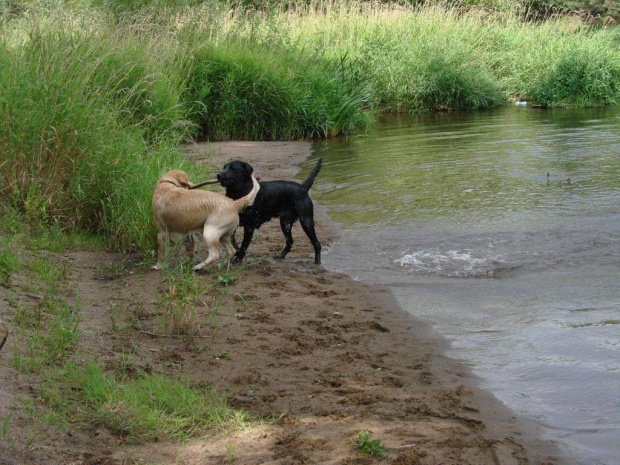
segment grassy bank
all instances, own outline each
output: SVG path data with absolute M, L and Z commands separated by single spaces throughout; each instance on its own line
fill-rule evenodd
M 120 440 L 153 441 L 166 438 L 183 440 L 256 425 L 245 411 L 229 406 L 225 397 L 197 378 L 178 381 L 180 360 L 168 341 L 180 339 L 204 363 L 237 363 L 244 355 L 229 361 L 228 349 L 255 339 L 256 333 L 227 339 L 222 351 L 210 353 L 224 300 L 238 267 L 210 280 L 182 264 L 150 280 L 118 282 L 114 290 L 84 299 L 90 289 L 106 289 L 101 280 L 149 273 L 155 236 L 150 207 L 154 184 L 161 174 L 172 167 L 188 171 L 195 182 L 213 175 L 189 162 L 178 147 L 191 139 L 287 139 L 324 138 L 363 131 L 378 111 L 407 112 L 488 109 L 521 97 L 547 106 L 616 104 L 620 96 L 619 33 L 611 29 L 592 30 L 571 18 L 525 24 L 508 9 L 491 14 L 480 10 L 454 10 L 430 5 L 420 9 L 354 3 L 252 11 L 219 3 L 121 1 L 25 2 L 14 0 L 0 6 L 0 279 L 2 318 L 12 331 L 1 355 L 10 361 L 10 372 L 25 388 L 19 393 L 28 405 L 33 437 L 19 444 L 25 454 L 43 427 L 93 429 L 104 428 Z M 80 295 L 80 273 L 91 273 L 90 255 L 77 273 L 68 249 L 103 249 L 141 252 L 144 262 L 126 269 L 122 262 L 97 271 L 102 276 Z M 245 297 L 238 293 L 225 318 L 244 320 Z M 10 411 L 0 415 L 0 437 L 18 427 Z M 380 447 L 369 434 L 358 437 L 358 449 Z M 272 326 L 268 313 L 256 315 Z M 147 281 L 156 289 L 139 292 Z M 321 344 L 325 336 L 317 331 L 316 341 Z
M 363 130 L 376 111 L 409 112 L 490 108 L 518 98 L 547 106 L 618 104 L 620 96 L 620 54 L 617 29 L 591 29 L 570 17 L 529 24 L 507 8 L 491 13 L 482 9 L 451 9 L 431 5 L 420 8 L 358 3 L 314 4 L 284 9 L 249 10 L 220 3 L 169 3 L 146 6 L 140 3 L 112 2 L 76 2 L 52 9 L 47 3 L 15 2 L 11 15 L 4 14 L 0 29 L 0 124 L 2 153 L 0 198 L 29 218 L 67 230 L 86 230 L 105 236 L 111 248 L 119 250 L 151 250 L 154 236 L 149 203 L 157 176 L 171 167 L 186 169 L 196 181 L 210 175 L 188 165 L 178 151 L 179 144 L 190 139 L 284 139 L 321 138 Z
M 230 407 L 225 394 L 204 383 L 192 383 L 154 372 L 152 366 L 135 367 L 135 346 L 130 342 L 137 334 L 138 320 L 132 304 L 121 299 L 113 304 L 108 301 L 97 326 L 98 338 L 112 334 L 112 340 L 123 339 L 122 350 L 110 352 L 88 339 L 89 324 L 94 316 L 87 311 L 92 305 L 74 282 L 81 277 L 74 267 L 75 258 L 66 255 L 73 249 L 100 251 L 103 245 L 100 237 L 82 234 L 69 235 L 56 228 L 24 224 L 17 212 L 7 209 L 0 215 L 0 286 L 3 298 L 0 304 L 0 317 L 10 325 L 10 336 L 1 353 L 12 369 L 15 380 L 31 383 L 31 396 L 19 396 L 28 410 L 32 441 L 43 430 L 87 429 L 104 427 L 116 437 L 134 442 L 150 441 L 171 438 L 182 440 L 246 428 L 258 424 L 257 419 L 242 410 Z M 228 290 L 222 283 L 235 279 L 230 273 L 209 281 L 191 271 L 191 267 L 182 265 L 165 272 L 156 298 L 163 311 L 157 315 L 157 336 L 162 337 L 186 337 L 188 342 L 202 330 L 216 332 L 215 319 Z M 134 274 L 149 275 L 150 265 L 137 262 L 128 264 L 120 262 L 110 266 L 92 263 L 99 282 L 116 280 L 128 274 L 127 265 Z M 0 438 L 4 440 L 19 428 L 12 417 L 16 409 L 0 412 Z M 205 294 L 214 297 L 216 304 L 208 315 L 198 314 L 195 307 Z M 21 452 L 24 456 L 30 447 L 28 443 Z

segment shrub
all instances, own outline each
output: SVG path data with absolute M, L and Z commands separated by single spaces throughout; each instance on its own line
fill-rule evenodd
M 347 74 L 347 58 L 343 57 L 335 63 L 307 56 L 303 62 L 286 51 L 276 54 L 268 50 L 257 50 L 235 43 L 216 47 L 208 44 L 198 47 L 192 54 L 187 90 L 186 101 L 192 105 L 191 117 L 200 127 L 199 137 L 211 139 L 239 139 L 268 140 L 318 138 L 346 133 L 368 122 L 362 107 L 369 104 L 370 97 L 363 84 Z
M 571 106 L 614 105 L 620 101 L 620 61 L 600 51 L 594 55 L 589 49 L 577 49 L 569 48 L 563 52 L 549 69 L 548 74 L 544 75 L 533 89 L 531 95 L 534 102 L 546 106 Z
M 115 35 L 104 29 L 93 35 L 86 31 L 66 29 L 60 24 L 41 29 L 34 27 L 17 47 L 6 34 L 0 44 L 0 132 L 5 135 L 0 141 L 0 152 L 7 155 L 0 167 L 0 196 L 28 216 L 72 230 L 82 229 L 106 235 L 112 247 L 125 249 L 150 246 L 152 237 L 150 198 L 157 177 L 171 165 L 179 167 L 188 165 L 175 150 L 185 131 L 178 99 L 179 86 L 169 77 L 173 72 L 165 73 L 166 61 L 153 53 L 147 41 L 140 43 L 140 38 L 119 32 Z M 20 37 L 18 30 L 12 40 Z M 127 42 L 119 41 L 122 34 Z

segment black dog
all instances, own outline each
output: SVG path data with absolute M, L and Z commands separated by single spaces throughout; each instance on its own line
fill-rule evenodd
M 314 264 L 320 264 L 321 245 L 316 236 L 313 215 L 313 205 L 308 192 L 321 168 L 322 162 L 322 157 L 307 178 L 302 184 L 290 181 L 273 181 L 259 182 L 260 188 L 253 205 L 240 213 L 240 225 L 244 227 L 244 235 L 243 240 L 232 262 L 238 263 L 244 258 L 255 230 L 270 219 L 278 217 L 286 240 L 285 248 L 275 258 L 284 259 L 294 243 L 291 230 L 294 223 L 298 218 L 304 231 L 312 243 L 315 253 Z M 221 185 L 226 188 L 226 196 L 235 200 L 248 194 L 252 187 L 251 175 L 254 169 L 247 163 L 240 161 L 233 161 L 226 164 L 217 178 Z M 233 245 L 236 245 L 233 235 Z

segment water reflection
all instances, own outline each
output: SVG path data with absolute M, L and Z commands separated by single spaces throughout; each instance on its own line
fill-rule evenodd
M 322 201 L 332 205 L 333 219 L 348 226 L 382 222 L 395 225 L 412 218 L 420 219 L 449 216 L 459 221 L 476 222 L 502 217 L 523 211 L 574 214 L 589 210 L 595 201 L 598 208 L 616 209 L 620 199 L 620 148 L 616 142 L 620 128 L 617 113 L 607 109 L 570 111 L 566 112 L 505 108 L 495 112 L 444 114 L 384 119 L 369 134 L 317 144 L 317 155 L 325 151 L 329 154 L 320 192 Z

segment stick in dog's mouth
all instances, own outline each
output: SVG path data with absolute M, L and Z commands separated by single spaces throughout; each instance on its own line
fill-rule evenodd
M 219 181 L 217 180 L 211 180 L 209 181 L 204 181 L 200 183 L 194 185 L 189 188 L 190 189 L 195 189 L 206 185 L 219 183 Z
M 216 179 L 216 180 L 203 181 L 203 182 L 196 184 L 190 187 L 189 189 L 194 189 L 205 186 L 205 185 L 216 184 L 220 182 L 220 181 Z M 259 181 L 261 177 L 257 177 L 256 180 Z

